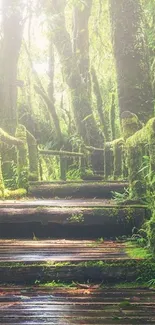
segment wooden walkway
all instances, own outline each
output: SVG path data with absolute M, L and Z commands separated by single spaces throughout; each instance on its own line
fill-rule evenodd
M 82 289 L 48 288 L 30 287 L 32 288 L 20 287 L 0 287 L 0 325 L 6 325 L 10 324 L 15 325 L 67 325 L 76 324 L 95 325 L 99 324 L 110 325 L 132 325 L 136 324 L 140 325 L 145 324 L 155 324 L 155 291 L 146 289 L 117 289 L 110 288 L 96 289 L 91 287 Z
M 115 242 L 111 241 L 103 241 L 99 240 L 95 241 L 85 240 L 81 241 L 75 240 L 32 240 L 0 240 L 0 262 L 34 262 L 32 263 L 38 262 L 49 261 L 53 262 L 74 261 L 90 261 L 115 259 L 129 259 L 125 251 L 125 244 Z

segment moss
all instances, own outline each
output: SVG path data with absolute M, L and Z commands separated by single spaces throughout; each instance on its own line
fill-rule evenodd
M 1 154 L 0 156 L 0 196 L 3 197 L 4 197 L 4 184 L 2 171 L 1 158 Z
M 132 136 L 132 135 L 140 129 L 142 128 L 142 124 L 141 123 L 136 115 L 132 113 L 127 111 L 128 112 L 124 112 L 121 117 L 122 121 L 122 125 L 123 137 L 125 140 Z
M 139 144 L 155 144 L 155 118 L 153 118 L 149 120 L 145 126 L 131 136 L 130 137 L 126 142 L 127 146 L 135 146 Z
M 29 165 L 30 171 L 29 176 L 29 180 L 34 181 L 39 181 L 39 160 L 38 151 L 37 142 L 35 138 L 31 133 L 27 131 L 27 139 L 28 147 Z
M 149 249 L 143 247 L 139 247 L 135 244 L 137 243 L 127 242 L 126 244 L 126 248 L 125 250 L 129 257 L 133 259 L 151 259 L 153 257 L 150 251 L 149 250 Z
M 126 143 L 127 157 L 127 161 L 129 177 L 129 182 L 131 197 L 136 197 L 140 198 L 146 195 L 146 185 L 144 171 L 141 167 L 142 167 L 143 157 L 145 153 L 146 149 L 146 146 L 149 146 L 149 152 L 148 152 L 150 159 L 150 172 L 151 170 L 150 176 L 155 170 L 155 118 L 151 118 L 148 122 L 144 127 L 129 138 L 127 139 Z
M 104 175 L 105 179 L 108 179 L 112 177 L 113 176 L 114 164 L 114 159 L 113 148 L 113 144 L 112 142 L 108 142 L 105 144 L 104 155 Z
M 27 132 L 25 126 L 21 125 L 18 125 L 18 127 L 16 131 L 16 137 L 23 141 L 22 142 L 19 146 L 18 144 L 17 153 L 17 167 L 18 183 L 18 187 L 21 188 L 28 189 L 29 170 L 29 164 L 28 153 L 27 136 Z
M 124 153 L 123 155 L 124 149 L 123 150 L 124 146 L 124 142 L 123 138 L 119 138 L 121 139 L 117 139 L 113 141 L 113 147 L 114 163 L 114 172 L 113 170 L 114 175 L 114 179 L 117 179 L 122 177 L 123 173 L 123 167 Z
M 27 192 L 26 189 L 18 188 L 20 189 L 12 190 L 4 190 L 4 198 L 7 199 L 19 199 L 26 196 Z

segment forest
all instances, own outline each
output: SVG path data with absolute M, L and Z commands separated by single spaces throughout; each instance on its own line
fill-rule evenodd
M 154 207 L 155 159 L 155 130 L 154 107 L 155 83 L 155 5 L 153 0 L 135 0 L 125 1 L 107 0 L 103 2 L 99 0 L 57 0 L 51 1 L 33 0 L 1 0 L 1 38 L 0 73 L 1 77 L 0 98 L 1 105 L 0 114 L 1 126 L 0 130 L 1 144 L 0 185 L 2 198 L 18 197 L 26 195 L 31 181 L 76 180 L 99 180 L 103 181 L 124 180 L 129 181 L 129 186 L 121 199 L 145 200 L 153 212 Z
M 1 114 L 1 133 L 2 187 L 11 188 L 26 188 L 29 180 L 41 179 L 46 180 L 58 180 L 61 176 L 70 179 L 75 179 L 101 173 L 105 178 L 112 177 L 126 177 L 121 170 L 108 171 L 105 165 L 103 152 L 107 150 L 107 157 L 114 147 L 122 146 L 122 142 L 144 126 L 154 115 L 154 91 L 155 83 L 154 76 L 155 72 L 154 55 L 155 38 L 154 33 L 154 1 L 121 1 L 119 5 L 116 1 L 94 1 L 88 0 L 66 1 L 62 0 L 56 1 L 16 1 L 6 0 L 1 2 Z M 20 162 L 20 140 L 24 140 L 26 136 L 29 148 L 36 143 L 39 153 L 38 164 L 39 172 L 30 157 L 26 159 L 26 146 L 25 150 L 25 161 Z M 66 163 L 64 170 L 65 175 L 61 175 L 60 168 Z M 65 161 L 63 151 L 67 151 L 69 159 Z M 131 117 L 131 131 L 126 125 Z M 61 155 L 54 155 L 54 151 L 61 151 Z
M 62 325 L 119 324 L 155 324 L 155 0 L 0 0 L 0 195 L 0 323 L 5 325 L 56 324 Z

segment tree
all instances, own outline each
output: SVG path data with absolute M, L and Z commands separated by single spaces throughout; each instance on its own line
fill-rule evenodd
M 109 0 L 111 20 L 113 44 L 116 63 L 118 90 L 119 105 L 121 114 L 125 111 L 129 111 L 138 115 L 139 119 L 144 122 L 153 116 L 153 97 L 150 73 L 148 53 L 146 43 L 143 22 L 143 13 L 140 0 Z
M 99 130 L 94 117 L 91 105 L 91 99 L 89 83 L 89 59 L 88 55 L 89 51 L 88 24 L 89 17 L 91 10 L 91 0 L 83 2 L 84 8 L 74 8 L 74 45 L 72 48 L 72 43 L 70 35 L 67 30 L 65 19 L 65 12 L 66 0 L 55 0 L 51 2 L 50 10 L 53 17 L 51 24 L 52 35 L 51 36 L 58 53 L 61 61 L 64 78 L 68 86 L 69 86 L 72 100 L 72 104 L 75 122 L 78 131 L 86 144 L 96 147 L 103 147 L 104 142 L 104 138 Z M 78 18 L 78 25 L 77 22 L 77 16 Z
M 15 135 L 17 124 L 17 84 L 18 86 L 17 75 L 18 61 L 21 47 L 24 24 L 23 13 L 25 5 L 23 0 L 19 0 L 15 1 L 9 0 L 2 0 L 2 44 L 1 55 L 0 78 L 0 98 L 1 106 L 0 115 L 1 127 L 11 135 Z M 4 177 L 7 179 L 13 178 L 13 164 L 16 160 L 16 155 L 15 148 L 8 150 L 5 145 L 2 151 L 2 157 Z
M 1 90 L 0 95 L 1 107 L 0 114 L 1 126 L 7 131 L 14 135 L 16 130 L 17 122 L 17 84 L 18 86 L 17 77 L 17 65 L 20 52 L 21 45 L 23 32 L 24 22 L 23 16 L 24 4 L 23 0 L 19 0 L 15 2 L 11 0 L 2 0 L 2 33 L 3 37 L 2 42 L 1 61 L 0 76 L 0 88 Z

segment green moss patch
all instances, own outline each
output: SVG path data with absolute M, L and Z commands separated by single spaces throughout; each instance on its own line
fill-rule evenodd
M 125 250 L 129 257 L 133 259 L 151 259 L 153 257 L 150 251 L 146 248 L 141 247 L 137 247 L 136 244 L 132 243 L 133 242 L 129 242 L 127 243 L 126 244 L 126 248 Z
M 39 282 L 43 283 L 55 281 L 60 281 L 60 283 L 66 282 L 67 283 L 75 282 L 94 281 L 108 283 L 121 283 L 126 281 L 129 282 L 136 282 L 142 283 L 150 281 L 154 278 L 155 270 L 155 261 L 151 259 L 147 260 L 127 260 L 121 261 L 117 260 L 101 261 L 69 263 L 38 263 L 34 264 L 26 263 L 28 264 L 20 263 L 0 263 L 0 283 L 13 283 L 18 284 Z

